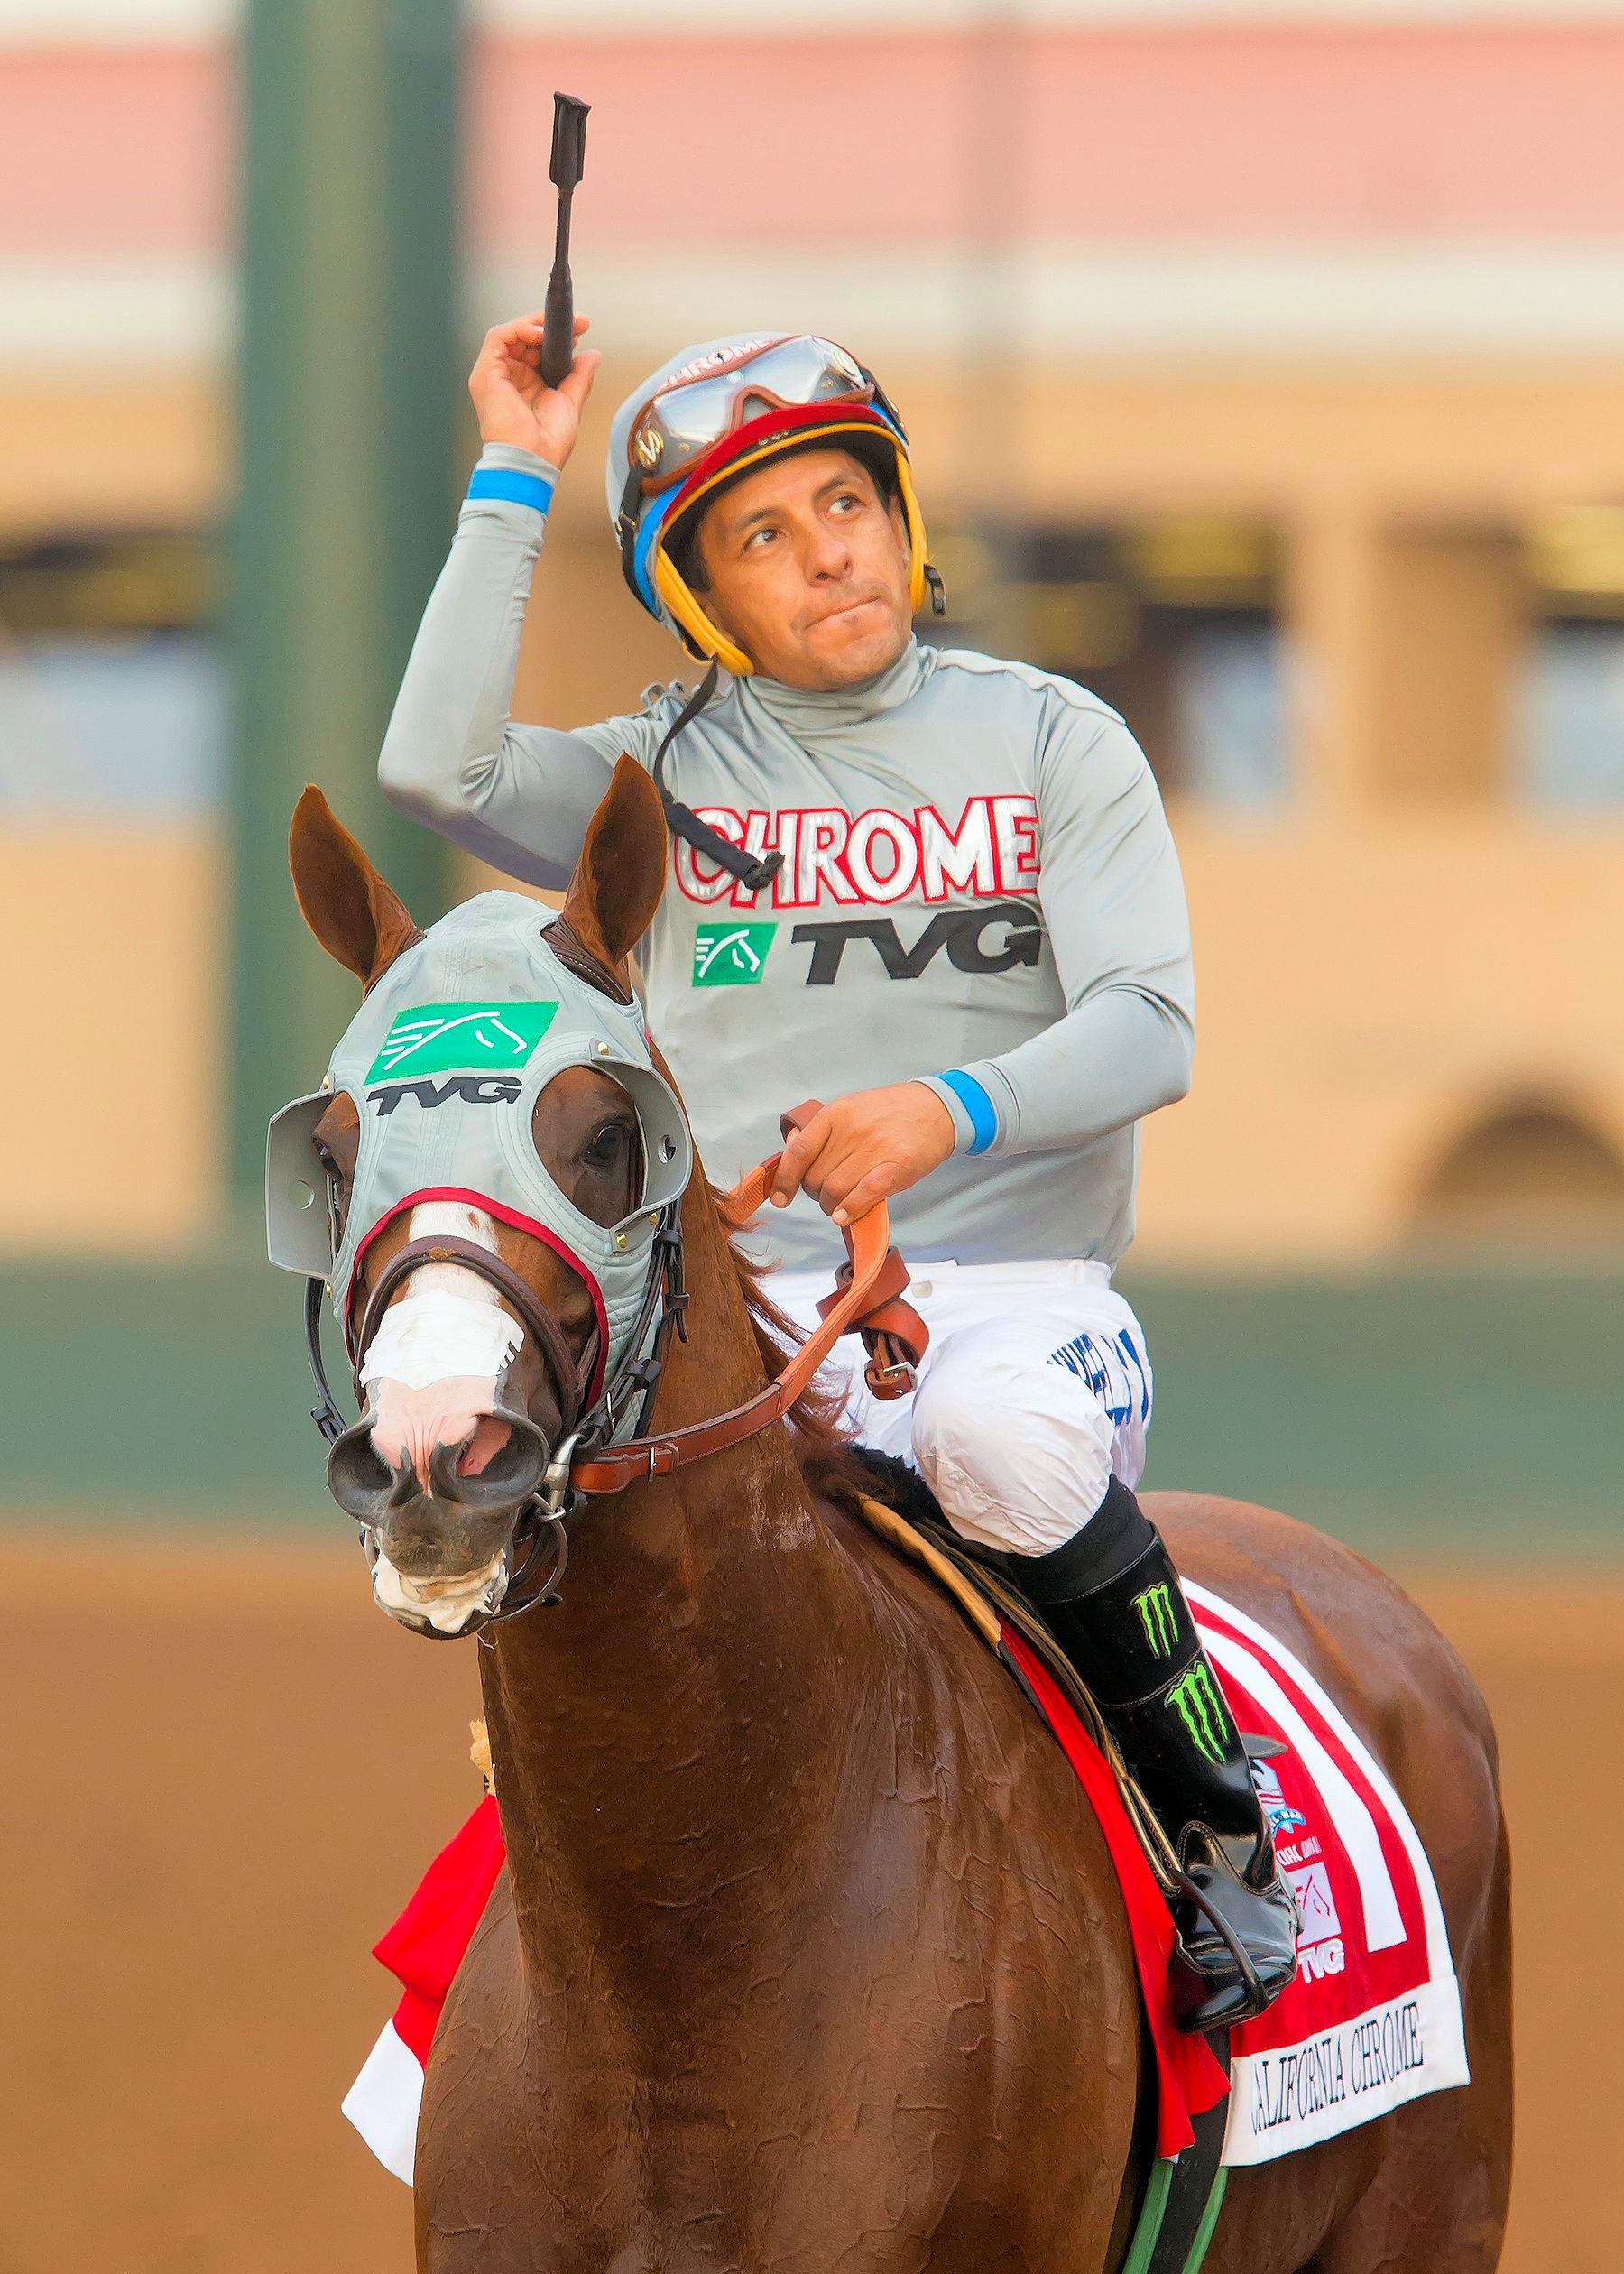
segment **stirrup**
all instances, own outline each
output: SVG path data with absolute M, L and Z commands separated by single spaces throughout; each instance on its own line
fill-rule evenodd
M 1254 2019 L 1265 2010 L 1269 2001 L 1264 1990 L 1253 1959 L 1230 1923 L 1186 1871 L 1180 1870 L 1176 1878 L 1177 1892 L 1204 1918 L 1224 1946 L 1240 1975 L 1246 2000 L 1246 2009 L 1231 2018 L 1238 2020 Z M 1191 1976 L 1203 1983 L 1206 1976 L 1187 1950 L 1181 1937 L 1176 1936 L 1176 1951 Z
M 1200 1992 L 1179 2001 L 1178 2025 L 1186 2032 L 1204 2034 L 1259 2018 L 1290 1984 L 1296 1975 L 1296 1937 L 1300 1928 L 1300 1913 L 1288 1882 L 1278 1873 L 1269 1889 L 1259 1890 L 1235 1875 L 1244 1891 L 1272 1910 L 1278 1901 L 1289 1915 L 1289 1937 L 1270 1972 L 1279 1978 L 1265 1982 L 1257 1958 L 1230 1918 L 1188 1870 L 1180 1869 L 1176 1876 L 1176 1897 L 1197 1913 L 1221 1944 L 1235 1972 L 1229 1982 L 1201 1963 L 1186 1945 L 1176 1917 L 1176 1955 L 1186 1992 Z

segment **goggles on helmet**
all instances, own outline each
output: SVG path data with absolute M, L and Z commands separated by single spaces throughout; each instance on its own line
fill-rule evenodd
M 792 336 L 753 342 L 674 374 L 641 410 L 630 430 L 627 446 L 628 464 L 641 496 L 653 495 L 684 478 L 701 458 L 748 420 L 764 411 L 824 405 L 872 403 L 880 394 L 876 384 L 848 352 L 831 340 L 817 336 Z

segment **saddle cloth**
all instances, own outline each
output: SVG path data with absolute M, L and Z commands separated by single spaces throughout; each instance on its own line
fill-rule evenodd
M 1402 1802 L 1375 1760 L 1313 1674 L 1262 1627 L 1205 1589 L 1189 1584 L 1186 1592 L 1239 1726 L 1281 1747 L 1254 1768 L 1280 1859 L 1302 1909 L 1298 1978 L 1261 2018 L 1232 2032 L 1229 2081 L 1207 2044 L 1176 2030 L 1167 1983 L 1174 1941 L 1170 1916 L 1106 1761 L 1030 1643 L 1006 1622 L 995 1638 L 1054 1732 L 1099 1818 L 1122 1889 L 1158 2077 L 1157 2154 L 1172 2158 L 1192 2142 L 1192 2121 L 1231 2094 L 1222 2159 L 1227 2167 L 1261 2163 L 1361 2125 L 1409 2100 L 1469 2081 L 1459 1996 L 1434 1875 Z M 342 2108 L 383 2164 L 411 2185 L 424 2069 L 443 2003 L 505 1861 L 496 1801 L 488 1796 L 434 1862 L 401 1917 L 374 1949 L 401 1986 L 400 2001 Z
M 1186 1583 L 1194 1616 L 1241 1729 L 1277 1740 L 1281 1752 L 1253 1766 L 1260 1798 L 1302 1917 L 1297 1978 L 1261 2018 L 1232 2032 L 1231 2104 L 1222 2160 L 1230 2167 L 1261 2163 L 1358 2127 L 1408 2101 L 1470 2081 L 1460 2001 L 1445 1924 L 1431 1867 L 1404 1804 L 1380 1766 L 1314 1674 L 1260 1624 L 1203 1586 Z

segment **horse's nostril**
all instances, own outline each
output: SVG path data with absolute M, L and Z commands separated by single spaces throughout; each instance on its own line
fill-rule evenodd
M 328 1482 L 335 1501 L 349 1515 L 374 1530 L 411 1511 L 414 1504 L 482 1520 L 513 1513 L 540 1486 L 550 1452 L 545 1437 L 522 1413 L 507 1410 L 481 1417 L 466 1435 L 453 1441 L 439 1439 L 414 1456 L 407 1447 L 378 1448 L 374 1416 L 369 1411 L 335 1443 L 328 1459 Z
M 416 1489 L 408 1466 L 397 1473 L 381 1457 L 372 1440 L 370 1417 L 365 1417 L 334 1443 L 328 1462 L 328 1483 L 333 1497 L 345 1511 L 362 1523 L 376 1525 L 403 1484 Z
M 468 1456 L 478 1437 L 461 1447 L 437 1447 L 429 1456 L 430 1489 L 435 1498 L 469 1507 L 517 1505 L 539 1487 L 549 1455 L 547 1442 L 529 1420 L 505 1413 L 487 1417 L 501 1433 L 476 1467 L 469 1465 Z

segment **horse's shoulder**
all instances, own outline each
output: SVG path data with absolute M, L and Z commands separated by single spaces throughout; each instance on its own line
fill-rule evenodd
M 920 1708 L 972 1733 L 983 1733 L 1003 1747 L 1026 1749 L 1033 1731 L 1042 1737 L 1041 1753 L 1058 1755 L 1042 1725 L 989 1641 L 973 1626 L 964 1609 L 927 1570 L 890 1545 L 842 1501 L 818 1498 L 820 1518 L 848 1562 L 876 1630 L 888 1642 L 894 1681 L 911 1689 Z
M 886 1544 L 857 1514 L 834 1502 L 818 1502 L 820 1515 L 855 1574 L 885 1670 L 882 1678 L 899 1745 L 923 1773 L 912 1799 L 928 1791 L 939 1820 L 943 1850 L 980 1858 L 982 1897 L 1025 1918 L 1035 1907 L 1075 1955 L 1075 1994 L 1103 1995 L 1103 1980 L 1125 2017 L 1132 2012 L 1136 1995 L 1127 1926 L 1103 1831 L 1085 1792 L 1051 1731 L 995 1649 L 931 1574 Z

